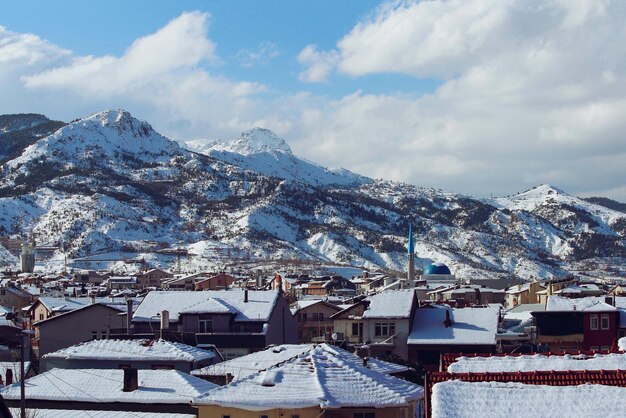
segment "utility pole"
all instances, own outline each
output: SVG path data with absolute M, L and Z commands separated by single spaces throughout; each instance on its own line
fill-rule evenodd
M 25 406 L 26 402 L 25 393 L 25 359 L 26 347 L 29 336 L 34 331 L 30 330 L 23 330 L 21 333 L 21 344 L 20 367 L 20 413 L 21 418 L 26 418 L 26 410 Z
M 21 392 L 20 399 L 20 413 L 21 418 L 26 418 L 25 405 L 25 364 L 24 360 L 25 354 L 25 344 L 26 334 L 22 334 L 20 362 L 20 388 Z

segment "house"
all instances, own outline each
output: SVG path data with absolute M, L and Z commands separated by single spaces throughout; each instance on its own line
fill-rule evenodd
M 0 305 L 15 309 L 19 309 L 32 304 L 35 299 L 34 295 L 10 281 L 3 281 L 3 284 L 0 288 Z
M 124 298 L 96 297 L 81 297 L 77 298 L 65 297 L 51 297 L 43 296 L 39 298 L 28 308 L 27 313 L 31 322 L 42 321 L 63 313 L 66 313 L 90 304 L 99 303 L 112 306 L 116 306 L 121 309 L 126 306 L 126 302 Z
M 188 290 L 186 291 L 194 290 L 195 284 L 196 283 L 210 276 L 205 273 L 193 273 L 195 274 L 181 275 L 177 275 L 172 278 L 162 281 L 161 286 L 162 290 Z
M 234 283 L 236 279 L 232 276 L 224 273 L 221 273 L 204 279 L 200 280 L 195 283 L 194 290 L 221 290 L 225 289 L 229 287 Z
M 137 277 L 131 276 L 111 276 L 105 281 L 108 292 L 128 290 L 133 289 L 137 289 Z
M 560 290 L 553 291 L 553 295 L 561 296 L 571 298 L 580 298 L 592 296 L 600 296 L 605 294 L 604 290 L 595 284 L 572 284 Z
M 504 290 L 488 288 L 484 286 L 476 285 L 464 285 L 462 286 L 456 285 L 451 287 L 433 291 L 429 293 L 430 299 L 434 301 L 454 301 L 459 305 L 471 306 L 472 305 L 505 303 L 505 294 Z
M 505 303 L 507 307 L 511 308 L 523 304 L 534 304 L 539 303 L 539 297 L 537 292 L 545 289 L 538 280 L 530 283 L 521 284 L 513 286 L 506 291 L 506 298 Z
M 496 337 L 498 330 L 500 307 L 454 308 L 432 305 L 416 309 L 412 328 L 408 337 L 409 359 L 420 363 L 428 370 L 438 370 L 442 354 L 453 352 L 457 353 L 474 352 L 494 352 L 496 348 Z
M 39 356 L 86 341 L 97 339 L 107 339 L 112 334 L 126 333 L 126 305 L 110 305 L 102 303 L 95 303 L 82 306 L 67 312 L 62 313 L 34 323 L 33 327 L 35 331 L 33 345 L 37 347 Z
M 408 356 L 407 338 L 411 329 L 413 314 L 417 305 L 417 300 L 413 289 L 405 290 L 388 290 L 368 297 L 332 315 L 334 332 L 338 340 L 344 342 L 353 347 L 366 345 L 369 350 L 369 355 L 376 357 L 390 355 L 396 355 L 406 360 Z
M 138 369 L 173 369 L 188 373 L 193 370 L 217 363 L 222 360 L 220 353 L 213 347 L 207 350 L 189 346 L 185 344 L 163 340 L 148 340 L 144 339 L 124 340 L 110 339 L 106 340 L 94 340 L 85 342 L 43 355 L 40 361 L 42 371 L 50 370 L 54 368 L 75 369 L 113 369 L 130 367 Z
M 0 361 L 4 361 L 8 362 L 15 361 L 16 358 L 19 358 L 20 349 L 23 338 L 22 328 L 16 325 L 16 324 L 12 319 L 8 319 L 3 316 L 0 319 Z M 9 317 L 13 317 L 12 313 Z
M 412 417 L 416 408 L 416 403 L 422 399 L 423 387 L 365 367 L 359 359 L 352 361 L 336 357 L 322 346 L 318 346 L 303 355 L 292 358 L 278 365 L 258 373 L 254 373 L 226 385 L 222 386 L 194 399 L 199 418 L 226 417 L 250 418 L 267 417 L 288 417 L 311 418 L 325 416 L 340 418 L 368 417 L 389 418 L 402 416 Z
M 73 275 L 73 281 L 77 283 L 90 284 L 94 284 L 98 285 L 105 281 L 109 276 L 108 274 L 101 274 L 94 270 L 81 270 Z
M 304 356 L 313 349 L 320 347 L 330 355 L 348 362 L 359 362 L 368 368 L 390 375 L 396 375 L 407 371 L 409 367 L 373 358 L 362 359 L 351 353 L 338 347 L 324 344 L 304 344 L 272 346 L 265 350 L 192 371 L 192 375 L 209 380 L 215 383 L 224 384 L 244 378 L 251 374 L 251 365 L 255 366 L 254 371 L 260 372 L 295 358 Z
M 167 272 L 161 269 L 155 268 L 136 274 L 137 282 L 137 289 L 144 289 L 149 287 L 160 288 L 161 284 L 164 280 L 172 278 L 173 274 Z
M 614 296 L 612 300 L 614 305 L 619 313 L 618 338 L 626 337 L 626 297 L 622 296 Z
M 26 380 L 26 407 L 34 412 L 33 416 L 37 416 L 37 409 L 61 409 L 75 411 L 122 411 L 131 417 L 137 412 L 196 414 L 190 403 L 195 398 L 215 388 L 214 384 L 176 370 L 141 370 L 128 368 L 124 369 L 52 369 Z M 0 390 L 0 393 L 8 407 L 20 407 L 20 384 L 13 384 Z
M 608 351 L 614 346 L 618 338 L 619 318 L 619 313 L 616 307 L 606 303 L 604 297 L 589 297 L 573 299 L 557 296 L 549 296 L 547 302 L 545 311 L 531 312 L 536 321 L 538 335 L 537 340 L 547 351 L 558 352 L 601 351 Z
M 298 301 L 293 305 L 291 310 L 297 321 L 298 331 L 298 342 L 302 343 L 330 341 L 333 330 L 333 319 L 330 317 L 342 309 L 338 306 L 319 299 L 317 300 Z
M 215 345 L 226 359 L 232 358 L 260 350 L 271 344 L 297 343 L 297 324 L 282 293 L 278 291 L 221 290 L 200 292 L 190 291 L 152 291 L 147 294 L 134 313 L 132 321 L 135 334 L 154 337 L 155 333 L 164 322 L 167 324 L 167 339 L 176 339 L 191 345 Z M 167 320 L 162 322 L 160 315 L 167 310 Z

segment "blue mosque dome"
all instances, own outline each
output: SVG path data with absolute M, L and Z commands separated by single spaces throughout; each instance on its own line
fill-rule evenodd
M 424 274 L 429 275 L 451 275 L 451 271 L 450 270 L 445 264 L 441 263 L 433 263 L 428 266 L 425 270 Z

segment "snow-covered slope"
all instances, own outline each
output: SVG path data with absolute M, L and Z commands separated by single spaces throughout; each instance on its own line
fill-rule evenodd
M 0 115 L 0 164 L 22 153 L 23 149 L 37 141 L 38 139 L 49 135 L 64 125 L 63 122 L 49 120 L 45 115 L 33 114 L 15 114 L 13 115 Z
M 576 198 L 548 185 L 505 198 L 482 200 L 411 185 L 370 179 L 345 171 L 333 171 L 294 156 L 286 143 L 268 130 L 252 129 L 233 141 L 216 141 L 202 149 L 197 142 L 186 145 L 200 152 L 190 152 L 154 131 L 150 125 L 121 110 L 102 112 L 72 123 L 29 146 L 0 167 L 0 237 L 13 234 L 34 237 L 39 245 L 60 247 L 55 257 L 61 258 L 61 248 L 73 259 L 142 259 L 168 268 L 177 260 L 166 252 L 174 248 L 187 249 L 192 255 L 182 260 L 183 269 L 195 270 L 230 261 L 304 259 L 403 270 L 406 262 L 406 232 L 412 218 L 418 268 L 435 261 L 446 263 L 455 274 L 467 278 L 522 278 L 560 276 L 586 271 L 592 274 L 623 274 L 626 257 L 626 215 Z M 5 263 L 14 262 L 0 251 Z M 76 266 L 85 267 L 87 262 L 74 262 Z
M 335 185 L 342 186 L 363 184 L 372 181 L 367 178 L 348 171 L 344 169 L 329 169 L 295 156 L 287 143 L 270 130 L 259 128 L 256 128 L 243 132 L 240 137 L 230 141 L 216 140 L 196 140 L 185 142 L 188 148 L 201 153 L 238 166 L 244 169 L 271 176 L 294 181 L 298 181 L 317 186 L 328 186 Z

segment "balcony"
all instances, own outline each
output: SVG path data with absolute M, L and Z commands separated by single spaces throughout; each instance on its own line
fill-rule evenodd
M 258 332 L 223 330 L 212 330 L 211 332 L 203 333 L 199 332 L 195 334 L 197 344 L 213 344 L 220 348 L 249 348 L 258 349 L 266 347 L 266 337 L 265 333 Z

